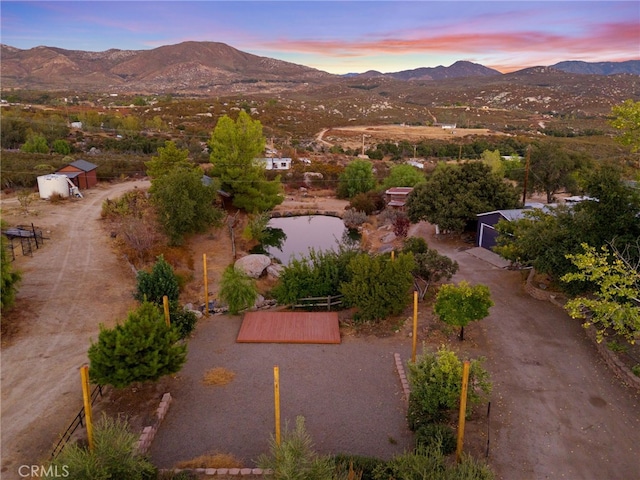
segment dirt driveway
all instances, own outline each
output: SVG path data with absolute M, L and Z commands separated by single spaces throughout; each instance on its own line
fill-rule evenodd
M 100 225 L 100 213 L 103 200 L 134 188 L 147 188 L 148 182 L 138 181 L 98 187 L 84 192 L 85 198 L 75 201 L 71 200 L 55 204 L 40 200 L 31 205 L 29 215 L 22 214 L 15 198 L 2 198 L 3 219 L 13 225 L 33 223 L 44 230 L 45 247 L 34 251 L 33 257 L 23 257 L 17 248 L 15 266 L 24 273 L 15 309 L 3 318 L 3 322 L 19 323 L 16 333 L 3 340 L 2 350 L 1 397 L 2 479 L 18 478 L 17 470 L 20 465 L 40 464 L 50 452 L 54 443 L 83 405 L 79 369 L 87 360 L 86 354 L 91 338 L 96 339 L 100 322 L 111 326 L 118 319 L 122 319 L 134 304 L 131 294 L 135 286 L 135 277 L 131 268 L 111 250 L 108 237 Z

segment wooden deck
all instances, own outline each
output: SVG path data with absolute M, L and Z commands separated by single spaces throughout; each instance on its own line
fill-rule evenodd
M 241 343 L 289 343 L 322 344 L 341 344 L 338 316 L 337 312 L 309 312 L 255 311 L 257 312 L 246 312 L 236 342 Z

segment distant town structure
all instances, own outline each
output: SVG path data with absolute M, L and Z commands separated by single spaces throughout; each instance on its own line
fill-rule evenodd
M 265 158 L 260 158 L 256 159 L 256 163 L 262 164 L 266 170 L 288 170 L 291 168 L 292 158 L 283 158 L 267 157 Z
M 386 198 L 386 202 L 388 207 L 400 210 L 404 210 L 407 198 L 409 194 L 413 191 L 413 187 L 394 187 L 385 191 Z

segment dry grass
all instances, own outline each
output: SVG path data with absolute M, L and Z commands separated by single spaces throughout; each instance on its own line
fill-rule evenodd
M 243 467 L 242 463 L 231 454 L 217 453 L 211 453 L 199 456 L 192 459 L 177 463 L 176 468 L 181 469 L 211 468 L 215 469 L 228 468 L 241 468 Z
M 217 367 L 207 371 L 203 378 L 203 383 L 206 385 L 218 386 L 222 386 L 230 383 L 235 377 L 235 373 L 222 367 Z

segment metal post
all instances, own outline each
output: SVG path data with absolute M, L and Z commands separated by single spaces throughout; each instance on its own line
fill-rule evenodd
M 169 305 L 168 296 L 164 295 L 166 296 L 163 296 L 163 304 L 165 320 L 167 326 L 170 327 L 171 325 L 170 320 Z
M 417 341 L 417 329 L 418 307 L 418 292 L 414 290 L 413 301 L 414 299 L 413 319 L 413 323 L 412 346 L 412 363 L 415 363 L 416 359 Z
M 276 364 L 274 367 L 274 391 L 275 413 L 275 436 L 276 444 L 280 445 L 281 441 L 280 422 L 280 405 L 279 372 L 279 368 Z
M 94 446 L 93 439 L 93 433 L 92 412 L 91 397 L 89 383 L 89 367 L 85 364 L 81 369 L 81 377 L 83 396 L 84 407 L 89 450 L 93 451 Z
M 466 361 L 463 363 L 462 384 L 460 403 L 458 433 L 456 455 L 456 461 L 460 463 L 463 446 L 466 412 L 466 408 L 468 385 L 468 381 L 470 365 L 470 361 Z
M 209 316 L 209 309 L 208 286 L 207 262 L 207 260 L 206 253 L 204 253 L 203 256 L 203 268 L 204 288 L 205 310 L 204 312 L 205 316 Z

